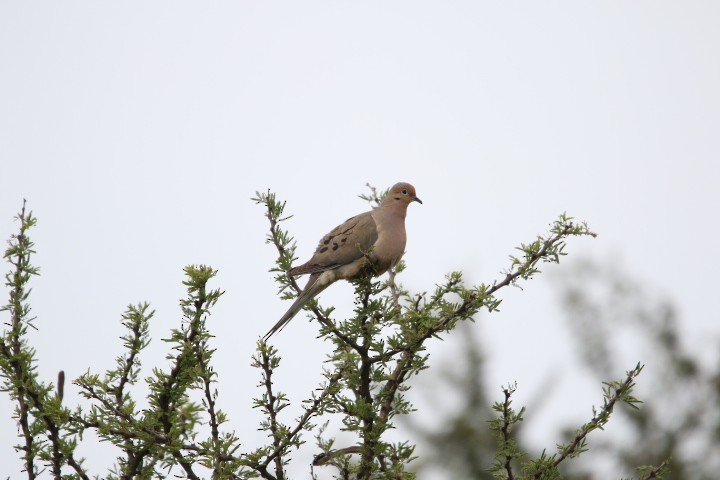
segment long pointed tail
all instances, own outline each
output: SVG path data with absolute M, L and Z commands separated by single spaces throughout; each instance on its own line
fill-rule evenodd
M 324 272 L 321 274 L 312 275 L 304 289 L 298 296 L 294 302 L 286 312 L 280 319 L 269 331 L 263 338 L 263 341 L 267 341 L 272 335 L 282 330 L 302 309 L 306 304 L 331 284 L 335 280 L 326 274 L 330 272 Z

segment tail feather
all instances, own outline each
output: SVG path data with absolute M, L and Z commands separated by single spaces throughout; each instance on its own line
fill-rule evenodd
M 324 274 L 313 274 L 310 278 L 306 286 L 283 316 L 280 319 L 268 332 L 263 338 L 263 341 L 267 341 L 272 335 L 282 330 L 302 309 L 305 305 L 332 283 Z

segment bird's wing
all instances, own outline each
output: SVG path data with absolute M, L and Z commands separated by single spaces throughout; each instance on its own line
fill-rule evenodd
M 375 243 L 378 237 L 377 226 L 370 212 L 366 212 L 347 220 L 322 238 L 312 258 L 304 264 L 289 271 L 290 275 L 299 275 L 307 273 L 315 273 L 333 269 L 349 264 L 363 257 Z

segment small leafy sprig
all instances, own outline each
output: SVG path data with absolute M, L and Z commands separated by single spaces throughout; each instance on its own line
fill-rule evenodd
M 88 415 L 79 412 L 72 418 L 79 429 L 93 429 L 102 438 L 119 447 L 123 452 L 113 473 L 107 478 L 149 478 L 167 475 L 178 465 L 188 479 L 201 478 L 198 468 L 202 467 L 212 472 L 212 477 L 217 479 L 234 478 L 245 470 L 244 460 L 234 455 L 240 444 L 233 432 L 221 432 L 221 426 L 228 421 L 225 413 L 218 408 L 217 375 L 211 363 L 215 350 L 209 345 L 212 338 L 206 324 L 212 308 L 224 292 L 208 288 L 208 282 L 218 273 L 210 267 L 202 265 L 192 265 L 185 268 L 187 296 L 180 303 L 183 319 L 181 328 L 172 330 L 166 342 L 172 346 L 172 352 L 167 357 L 170 363 L 169 370 L 155 368 L 146 381 L 149 387 L 148 408 L 140 411 L 126 387 L 137 383 L 140 371 L 140 354 L 149 343 L 149 323 L 154 314 L 147 303 L 130 305 L 122 317 L 122 323 L 128 332 L 121 337 L 126 353 L 116 358 L 116 368 L 105 373 L 104 377 L 88 372 L 75 381 L 84 397 L 93 403 Z M 203 423 L 209 426 L 208 438 L 198 440 L 199 428 Z
M 55 389 L 52 384 L 42 382 L 39 378 L 36 367 L 36 350 L 30 346 L 28 339 L 28 328 L 36 329 L 28 300 L 31 290 L 28 285 L 32 277 L 39 274 L 39 269 L 31 264 L 34 245 L 27 232 L 36 225 L 36 218 L 27 210 L 24 200 L 21 211 L 16 217 L 20 224 L 19 233 L 11 237 L 4 255 L 11 268 L 5 277 L 9 293 L 9 301 L 0 310 L 9 312 L 11 319 L 0 339 L 0 374 L 4 380 L 0 391 L 8 392 L 16 407 L 13 418 L 17 420 L 23 443 L 15 446 L 16 450 L 22 453 L 25 471 L 29 479 L 34 479 L 48 466 L 54 477 L 59 478 L 63 475 L 62 469 L 66 464 L 72 468 L 76 478 L 88 478 L 82 465 L 83 461 L 74 455 L 78 437 L 71 431 L 66 429 L 70 414 L 69 410 L 62 406 L 62 388 Z M 57 377 L 62 380 L 62 374 Z
M 627 372 L 624 380 L 616 380 L 604 383 L 602 405 L 599 409 L 593 408 L 593 415 L 590 421 L 582 425 L 568 442 L 556 445 L 557 453 L 549 454 L 544 450 L 538 458 L 527 461 L 522 460 L 527 454 L 519 449 L 517 443 L 511 434 L 513 430 L 523 419 L 525 411 L 524 407 L 517 413 L 511 406 L 511 398 L 517 387 L 514 385 L 503 388 L 504 400 L 494 404 L 493 408 L 499 415 L 490 421 L 490 429 L 497 434 L 498 445 L 495 460 L 490 470 L 496 479 L 511 480 L 558 480 L 562 478 L 559 467 L 569 459 L 577 457 L 588 450 L 587 437 L 592 431 L 604 429 L 618 403 L 622 403 L 636 410 L 640 401 L 632 395 L 636 379 L 644 367 L 638 363 L 633 369 Z M 669 459 L 656 466 L 644 466 L 637 469 L 642 473 L 638 480 L 660 479 L 668 471 Z M 516 474 L 513 468 L 516 464 L 521 464 L 521 474 Z
M 493 419 L 489 422 L 490 430 L 496 433 L 498 444 L 498 448 L 496 452 L 494 462 L 490 469 L 495 478 L 501 479 L 514 480 L 515 476 L 513 472 L 513 462 L 520 460 L 526 455 L 520 450 L 516 441 L 512 435 L 513 429 L 524 419 L 525 407 L 521 408 L 518 413 L 511 407 L 512 403 L 512 396 L 518 387 L 516 383 L 503 388 L 504 400 L 501 402 L 496 402 L 492 407 L 494 411 L 498 412 L 499 416 Z

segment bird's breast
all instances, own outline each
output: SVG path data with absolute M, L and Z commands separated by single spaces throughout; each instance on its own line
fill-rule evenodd
M 376 222 L 378 237 L 373 247 L 372 256 L 376 264 L 375 266 L 378 273 L 382 273 L 395 265 L 400 259 L 405 251 L 406 241 L 406 234 L 404 222 L 404 218 L 389 218 L 385 215 L 373 215 Z

